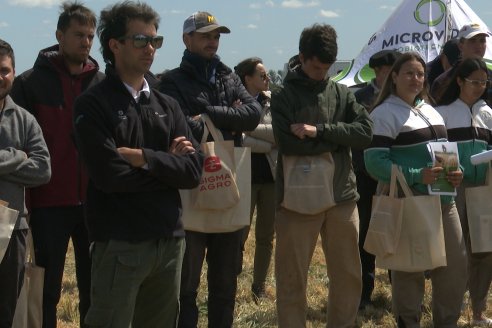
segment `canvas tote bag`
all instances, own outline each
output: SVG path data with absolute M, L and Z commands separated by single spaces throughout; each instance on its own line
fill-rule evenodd
M 284 197 L 281 206 L 287 209 L 301 214 L 312 215 L 318 214 L 336 205 L 334 198 L 333 185 L 333 180 L 335 167 L 333 158 L 331 153 L 327 152 L 316 156 L 292 156 L 282 155 L 284 182 Z
M 17 220 L 19 213 L 18 211 L 10 208 L 8 208 L 8 203 L 4 202 L 5 201 L 0 200 L 0 264 L 2 261 L 9 244 L 13 230 Z
M 185 230 L 209 233 L 219 233 L 236 231 L 250 224 L 251 180 L 251 151 L 249 147 L 233 147 L 233 157 L 235 165 L 235 180 L 238 190 L 239 200 L 235 205 L 221 209 L 200 209 L 194 206 L 192 194 L 194 190 L 180 190 L 183 213 L 182 211 L 182 218 Z
M 236 181 L 236 169 L 234 153 L 234 144 L 232 140 L 224 141 L 223 137 L 220 131 L 216 129 L 213 123 L 207 115 L 202 114 L 202 119 L 204 122 L 204 131 L 201 143 L 201 149 L 205 156 L 201 180 L 200 185 L 192 190 L 192 203 L 195 208 L 202 209 L 216 210 L 229 208 L 237 204 L 240 198 L 239 191 Z M 212 142 L 206 142 L 210 133 L 215 141 Z
M 41 328 L 43 320 L 42 303 L 43 305 L 43 297 L 44 275 L 45 269 L 36 265 L 33 241 L 31 232 L 29 229 L 27 239 L 26 255 L 27 261 L 25 265 L 24 282 L 17 303 L 12 328 Z
M 404 193 L 403 202 L 403 216 L 400 237 L 395 253 L 385 256 L 376 256 L 376 266 L 380 268 L 408 272 L 419 272 L 447 265 L 442 220 L 440 197 L 437 195 L 422 195 L 414 196 L 405 179 L 404 175 L 397 169 L 397 179 Z
M 472 253 L 485 252 L 492 252 L 492 192 L 491 175 L 492 171 L 489 163 L 489 166 L 485 185 L 482 186 L 466 188 L 465 191 L 467 214 Z
M 398 169 L 396 165 L 392 165 L 389 195 L 383 195 L 373 196 L 371 216 L 369 226 L 364 244 L 364 249 L 368 252 L 376 256 L 387 256 L 395 253 L 399 242 L 403 216 L 403 199 L 398 198 L 397 177 L 397 173 Z

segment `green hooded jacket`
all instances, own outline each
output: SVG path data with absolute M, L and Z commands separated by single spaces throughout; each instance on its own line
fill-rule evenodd
M 330 80 L 316 81 L 308 78 L 298 65 L 287 74 L 281 87 L 273 93 L 271 103 L 272 120 L 273 130 L 279 150 L 276 177 L 276 202 L 278 206 L 283 201 L 283 174 L 282 155 L 312 156 L 327 152 L 331 152 L 335 165 L 335 171 L 333 185 L 335 202 L 357 201 L 359 197 L 356 188 L 356 181 L 352 166 L 351 153 L 351 148 L 365 148 L 372 141 L 372 122 L 366 109 L 355 101 L 355 97 L 346 86 L 334 82 Z M 292 123 L 301 123 L 316 126 L 317 130 L 317 137 L 300 139 L 289 130 Z

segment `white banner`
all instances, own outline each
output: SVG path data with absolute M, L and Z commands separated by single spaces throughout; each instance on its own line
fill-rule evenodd
M 400 52 L 417 51 L 427 63 L 438 55 L 447 38 L 456 38 L 459 30 L 463 25 L 471 23 L 478 23 L 486 27 L 486 25 L 463 0 L 404 0 L 378 31 L 372 35 L 358 56 L 353 60 L 349 66 L 332 78 L 338 82 L 350 86 L 370 81 L 374 76 L 374 71 L 368 66 L 369 58 L 374 54 L 382 50 L 396 50 Z M 487 42 L 487 48 L 484 58 L 488 66 L 492 69 L 492 37 Z

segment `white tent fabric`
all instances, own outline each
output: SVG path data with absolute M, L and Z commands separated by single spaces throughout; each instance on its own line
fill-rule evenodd
M 478 23 L 483 26 L 487 26 L 463 0 L 404 0 L 397 8 L 378 31 L 372 35 L 358 56 L 353 60 L 349 66 L 332 78 L 338 82 L 350 86 L 370 81 L 374 76 L 373 70 L 368 66 L 369 58 L 375 53 L 381 50 L 396 50 L 400 52 L 417 51 L 427 63 L 438 55 L 447 39 L 456 38 L 459 30 L 463 25 L 471 23 Z M 487 49 L 484 59 L 489 67 L 492 68 L 492 38 L 488 38 Z M 492 35 L 487 27 L 490 36 Z

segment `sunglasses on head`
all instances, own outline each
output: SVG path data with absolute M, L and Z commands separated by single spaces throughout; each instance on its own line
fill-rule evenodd
M 131 39 L 134 47 L 137 48 L 144 48 L 150 43 L 154 49 L 158 49 L 162 47 L 164 37 L 162 36 L 148 36 L 140 34 L 135 35 L 123 37 L 118 40 L 122 41 L 126 39 Z

